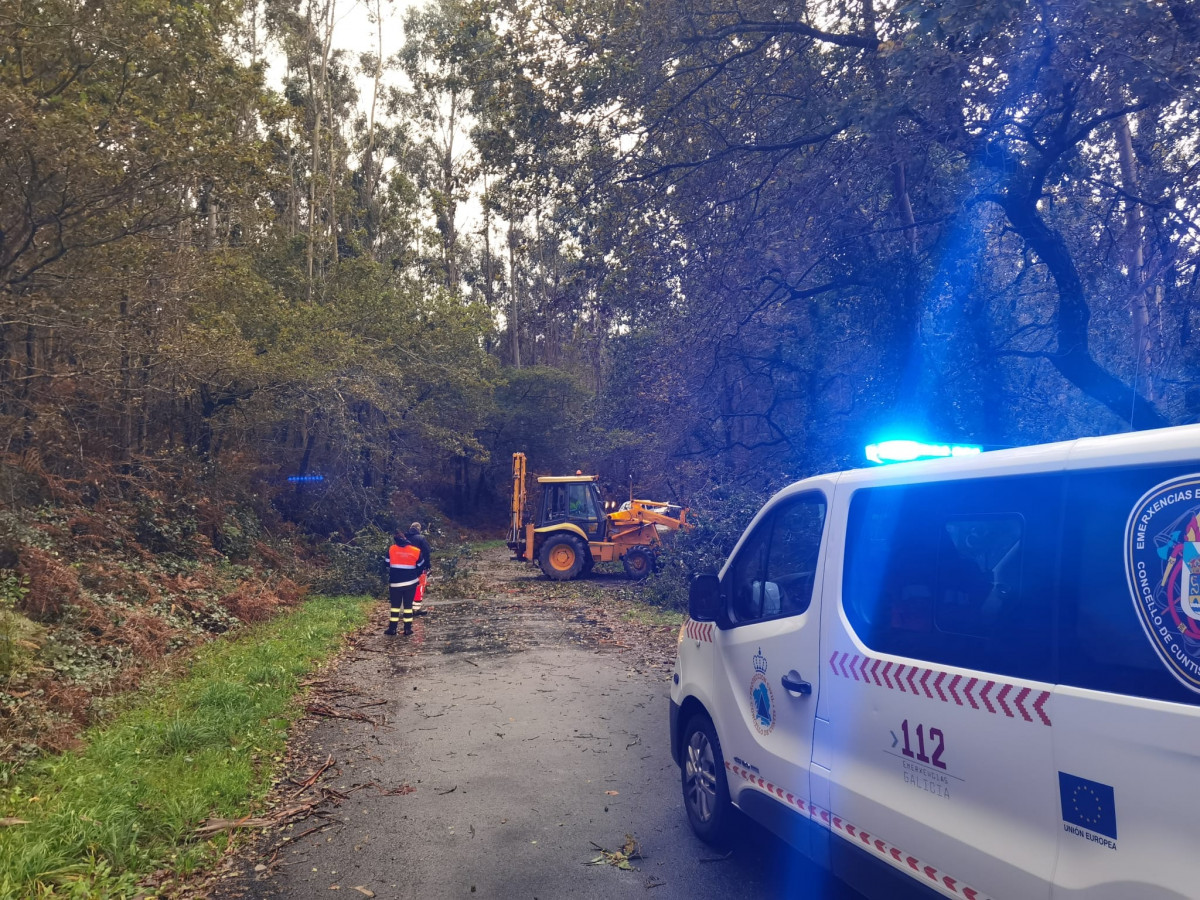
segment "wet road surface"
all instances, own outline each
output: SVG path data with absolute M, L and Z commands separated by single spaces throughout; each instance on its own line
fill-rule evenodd
M 747 898 L 778 897 L 850 900 L 859 895 L 833 886 L 772 836 L 745 821 L 729 855 L 716 852 L 693 837 L 681 806 L 678 771 L 668 751 L 668 673 L 639 656 L 596 645 L 586 615 L 509 590 L 500 598 L 429 602 L 411 637 L 384 637 L 385 605 L 381 604 L 378 627 L 363 635 L 322 687 L 326 707 L 385 723 L 322 717 L 294 741 L 292 778 L 299 781 L 333 758 L 312 791 L 325 789 L 329 801 L 314 815 L 270 836 L 240 863 L 243 874 L 222 884 L 218 898 L 539 898 Z M 619 869 L 620 855 L 632 837 L 638 856 Z M 277 802 L 294 802 L 285 783 Z

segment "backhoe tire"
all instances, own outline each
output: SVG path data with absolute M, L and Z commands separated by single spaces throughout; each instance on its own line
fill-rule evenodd
M 556 534 L 549 537 L 543 545 L 539 554 L 539 565 L 549 579 L 557 581 L 569 580 L 577 577 L 582 571 L 587 550 L 578 538 L 567 534 Z
M 653 551 L 646 547 L 633 547 L 628 550 L 622 559 L 626 573 L 632 579 L 641 580 L 647 577 L 655 567 L 656 560 Z

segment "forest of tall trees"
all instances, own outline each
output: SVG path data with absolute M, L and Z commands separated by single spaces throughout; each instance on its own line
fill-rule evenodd
M 372 26 L 343 51 L 338 0 L 0 0 L 0 485 L 6 505 L 63 497 L 204 495 L 324 534 L 347 534 L 425 503 L 460 521 L 487 524 L 503 508 L 509 454 L 524 449 L 539 472 L 587 467 L 673 497 L 697 497 L 716 483 L 753 492 L 821 469 L 857 463 L 868 439 L 899 431 L 1004 446 L 1194 421 L 1200 416 L 1200 12 L 1184 0 L 815 1 L 784 4 L 698 0 L 434 0 L 405 14 L 399 53 L 390 0 L 365 0 Z M 288 476 L 323 476 L 297 487 Z

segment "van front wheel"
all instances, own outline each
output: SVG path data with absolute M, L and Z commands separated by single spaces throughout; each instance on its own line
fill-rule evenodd
M 691 825 L 698 838 L 711 845 L 721 846 L 728 837 L 729 823 L 733 813 L 720 743 L 712 723 L 706 715 L 699 714 L 690 718 L 683 735 L 683 763 L 681 775 L 684 804 Z

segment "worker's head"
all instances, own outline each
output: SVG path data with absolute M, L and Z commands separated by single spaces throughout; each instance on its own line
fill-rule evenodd
M 412 522 L 409 528 L 408 533 L 413 534 L 420 534 L 422 530 L 421 523 L 417 522 Z
M 398 530 L 393 537 L 394 543 L 399 546 L 407 546 L 410 542 L 406 534 L 402 530 Z

